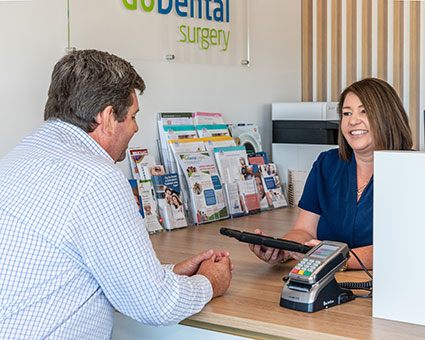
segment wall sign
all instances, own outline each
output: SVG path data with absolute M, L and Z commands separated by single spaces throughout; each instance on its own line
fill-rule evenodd
M 185 62 L 207 64 L 240 65 L 242 60 L 248 60 L 248 0 L 93 0 L 89 1 L 81 0 L 70 0 L 70 44 L 78 49 L 91 48 L 106 50 L 126 58 L 148 60 L 174 60 L 178 62 Z

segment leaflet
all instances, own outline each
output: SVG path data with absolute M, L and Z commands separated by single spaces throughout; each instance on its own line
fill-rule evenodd
M 262 165 L 268 163 L 267 156 L 266 152 L 260 151 L 261 152 L 248 153 L 247 155 L 249 163 L 249 164 L 253 164 Z
M 223 119 L 222 114 L 218 113 L 194 112 L 193 115 L 194 124 L 197 125 L 209 125 L 220 124 L 224 124 L 224 120 Z
M 198 138 L 194 138 L 192 139 L 182 139 L 172 140 L 168 141 L 169 145 L 171 148 L 174 154 L 188 152 L 197 152 L 206 151 L 203 139 Z
M 265 195 L 267 198 L 268 203 L 270 207 L 275 208 L 283 207 L 288 205 L 287 201 L 283 193 L 279 178 L 277 173 L 277 169 L 275 163 L 268 163 L 260 166 L 259 170 L 261 173 L 262 181 L 264 189 Z
M 185 217 L 181 194 L 181 191 L 178 173 L 169 174 L 158 176 L 153 176 L 152 181 L 154 186 L 154 190 L 158 204 L 159 210 L 159 214 L 162 220 L 162 225 L 168 230 L 170 230 L 187 226 L 187 222 Z
M 138 186 L 137 181 L 136 179 L 128 179 L 129 183 L 133 192 L 134 197 L 137 205 L 139 209 L 139 213 L 141 214 L 142 218 L 144 218 L 144 211 L 143 211 L 141 198 L 139 194 Z
M 158 115 L 158 122 L 157 120 L 159 140 L 158 145 L 160 153 L 161 160 L 167 172 L 172 172 L 170 168 L 170 157 L 168 143 L 169 137 L 167 133 L 164 129 L 164 126 L 190 126 L 194 127 L 193 123 L 192 112 L 159 112 Z
M 187 139 L 180 139 L 167 141 L 175 155 L 177 153 L 188 152 L 195 152 L 208 151 L 213 153 L 215 147 L 221 147 L 236 146 L 235 142 L 233 138 L 229 136 L 220 136 L 216 137 L 210 137 Z
M 270 208 L 268 199 L 266 195 L 266 191 L 264 187 L 263 178 L 260 168 L 256 165 L 255 164 L 256 169 L 254 171 L 254 178 L 257 189 L 257 192 L 259 196 L 261 210 L 269 210 Z
M 219 124 L 215 125 L 196 125 L 196 129 L 198 134 L 200 138 L 207 137 L 209 137 L 230 136 L 229 129 L 228 131 L 227 125 L 223 124 Z
M 259 196 L 256 189 L 256 185 L 254 179 L 249 179 L 251 180 L 246 180 L 238 182 L 241 199 L 244 209 L 246 213 L 256 213 L 260 212 L 260 203 Z
M 165 125 L 193 125 L 194 121 L 193 120 L 193 113 L 191 112 L 160 112 L 159 115 L 160 119 L 164 126 Z
M 214 153 L 219 171 L 222 179 L 224 183 L 232 183 L 234 182 L 252 178 L 253 174 L 249 173 L 247 168 L 248 162 L 245 146 L 235 146 L 233 147 L 228 147 L 214 148 Z
M 164 125 L 163 128 L 168 142 L 169 140 L 186 139 L 197 138 L 196 128 L 192 125 L 180 125 L 176 126 L 170 125 Z
M 213 137 L 201 138 L 203 139 L 206 150 L 212 154 L 213 156 L 214 152 L 214 148 L 236 146 L 236 144 L 233 138 L 229 136 L 219 136 L 217 137 Z
M 179 140 L 192 139 L 197 138 L 196 128 L 192 125 L 188 125 L 168 126 L 168 125 L 163 127 L 165 137 L 167 141 L 165 148 L 162 152 L 164 160 L 164 164 L 165 168 L 168 173 L 176 172 L 177 168 L 173 153 L 169 146 L 168 141 L 175 140 Z
M 226 192 L 227 198 L 230 214 L 232 217 L 236 217 L 241 216 L 245 214 L 244 206 L 241 201 L 241 197 L 239 191 L 238 183 L 227 183 L 229 184 L 224 184 Z
M 208 152 L 196 152 L 192 153 L 181 153 L 176 155 L 181 169 L 185 176 L 188 186 L 193 206 L 191 211 L 194 219 L 198 223 L 208 222 L 228 217 L 229 215 L 224 192 L 218 172 L 213 159 Z
M 142 169 L 144 168 L 139 169 L 139 167 L 142 167 L 144 163 L 149 162 L 149 158 L 143 159 L 149 155 L 148 151 L 149 150 L 145 148 L 129 147 L 127 150 L 128 157 L 129 159 L 131 172 L 134 179 L 146 179 L 147 173 L 147 169 Z M 139 172 L 142 171 L 142 173 Z
M 139 192 L 140 196 L 141 196 L 145 219 L 145 226 L 149 234 L 150 233 L 154 233 L 159 232 L 164 230 L 164 229 L 159 222 L 159 216 L 157 204 L 153 188 L 152 181 L 150 180 L 139 180 L 138 183 Z

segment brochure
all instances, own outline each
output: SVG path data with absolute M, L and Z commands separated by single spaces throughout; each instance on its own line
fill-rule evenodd
M 229 183 L 224 185 L 226 193 L 229 210 L 231 217 L 236 217 L 245 215 L 245 211 L 244 206 L 241 201 L 241 196 L 240 196 L 238 183 Z
M 133 192 L 134 197 L 139 209 L 139 213 L 141 214 L 142 218 L 144 218 L 144 212 L 142 206 L 141 198 L 139 194 L 138 186 L 137 181 L 136 179 L 129 179 L 129 183 Z
M 217 124 L 215 125 L 196 125 L 196 128 L 198 135 L 200 138 L 209 137 L 230 136 L 229 129 L 228 131 L 227 125 L 223 124 Z
M 217 137 L 212 137 L 202 138 L 203 141 L 206 149 L 212 156 L 214 153 L 214 148 L 236 146 L 236 144 L 233 138 L 229 136 L 221 136 Z
M 192 114 L 192 112 L 158 112 L 158 122 L 157 120 L 159 140 L 158 145 L 161 161 L 168 173 L 169 172 L 173 172 L 170 168 L 170 155 L 169 151 L 168 142 L 170 139 L 167 132 L 164 130 L 164 126 L 191 126 L 194 128 Z M 197 137 L 195 132 L 195 137 Z
M 186 139 L 196 138 L 198 137 L 196 131 L 195 126 L 191 125 L 180 125 L 176 126 L 170 125 L 164 125 L 163 127 L 166 138 L 167 136 L 167 141 L 171 140 Z
M 268 203 L 270 207 L 275 208 L 284 207 L 288 205 L 287 201 L 283 193 L 282 189 L 277 172 L 276 164 L 272 163 L 268 163 L 260 166 L 259 170 L 261 173 L 264 190 L 267 198 Z
M 247 155 L 249 163 L 250 164 L 254 164 L 261 165 L 266 164 L 268 163 L 267 156 L 266 152 L 261 151 L 261 152 L 248 153 Z
M 194 125 L 193 114 L 192 112 L 160 112 L 158 117 L 161 122 L 163 126 L 166 125 Z
M 261 170 L 260 170 L 256 164 L 257 168 L 254 172 L 254 178 L 257 189 L 258 195 L 259 195 L 260 205 L 261 210 L 268 210 L 270 209 L 269 202 L 267 198 L 266 193 L 263 182 L 263 178 Z
M 169 145 L 171 148 L 174 154 L 186 152 L 199 152 L 207 150 L 205 149 L 204 140 L 199 138 L 194 138 L 192 139 L 184 139 L 172 140 L 168 141 Z
M 192 153 L 181 153 L 176 155 L 181 169 L 185 176 L 189 190 L 189 192 L 193 206 L 191 210 L 193 218 L 198 224 L 225 218 L 229 216 L 225 195 L 219 175 L 213 159 L 208 152 L 196 152 Z
M 145 219 L 145 226 L 149 234 L 150 233 L 154 233 L 159 232 L 164 230 L 164 229 L 159 222 L 159 216 L 156 199 L 155 198 L 152 182 L 151 180 L 138 180 L 138 187 L 140 196 L 141 196 Z
M 149 156 L 148 149 L 144 148 L 130 147 L 127 150 L 128 157 L 130 162 L 130 168 L 134 179 L 148 179 L 149 177 L 148 173 L 148 169 L 143 167 L 147 164 L 154 162 L 153 157 Z
M 187 125 L 169 126 L 167 125 L 163 127 L 164 131 L 167 141 L 167 149 L 163 150 L 164 154 L 167 154 L 168 163 L 164 163 L 165 168 L 167 173 L 176 172 L 176 163 L 173 157 L 173 154 L 169 147 L 168 141 L 177 140 L 193 139 L 197 137 L 196 128 L 192 125 Z
M 245 146 L 235 146 L 233 147 L 228 147 L 214 148 L 214 153 L 217 165 L 222 179 L 224 183 L 232 183 L 237 181 L 241 181 L 253 178 L 253 174 L 248 171 L 248 161 Z
M 176 158 L 176 153 L 205 151 L 205 148 L 203 140 L 198 138 L 191 138 L 189 139 L 182 139 L 172 140 L 168 141 L 169 147 L 169 153 L 170 163 L 169 172 L 179 172 L 179 169 Z
M 222 114 L 218 113 L 194 112 L 196 113 L 193 113 L 193 123 L 196 125 L 207 125 L 224 124 L 224 120 L 223 119 Z
M 259 196 L 257 192 L 255 181 L 254 179 L 248 179 L 250 180 L 245 180 L 238 182 L 240 195 L 241 195 L 241 199 L 243 207 L 246 213 L 257 213 L 261 211 Z
M 236 146 L 235 142 L 233 138 L 229 136 L 220 136 L 218 137 L 209 137 L 188 139 L 170 140 L 168 142 L 174 154 L 178 153 L 189 152 L 194 152 L 209 151 L 214 152 L 214 148 L 221 147 Z
M 170 230 L 187 226 L 187 222 L 185 217 L 181 194 L 181 190 L 178 173 L 176 173 L 157 176 L 153 176 L 152 180 L 157 201 L 162 224 L 167 230 Z

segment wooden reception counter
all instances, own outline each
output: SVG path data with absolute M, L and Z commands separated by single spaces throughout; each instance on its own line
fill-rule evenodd
M 219 234 L 219 228 L 224 227 L 253 232 L 259 226 L 270 236 L 281 237 L 295 222 L 298 212 L 298 208 L 284 208 L 258 214 L 152 235 L 151 239 L 158 256 L 162 263 L 176 263 L 192 255 L 207 249 L 224 250 L 229 251 L 234 265 L 233 278 L 229 289 L 224 296 L 214 299 L 199 313 L 183 321 L 181 324 L 258 339 L 275 339 L 279 338 L 304 339 L 425 339 L 425 327 L 404 323 L 372 318 L 372 299 L 360 298 L 342 305 L 313 313 L 305 313 L 283 308 L 279 306 L 281 290 L 283 285 L 282 277 L 286 276 L 295 264 L 295 260 L 279 265 L 269 265 L 259 260 L 249 250 L 247 245 L 236 240 Z M 368 281 L 367 275 L 361 271 L 347 271 L 336 274 L 337 281 Z M 395 269 L 394 281 L 400 271 Z

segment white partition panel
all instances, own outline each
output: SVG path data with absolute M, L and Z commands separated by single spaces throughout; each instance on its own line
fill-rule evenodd
M 374 225 L 373 316 L 393 320 L 425 325 L 425 295 L 422 290 L 425 285 L 425 261 L 423 240 L 425 240 L 425 152 L 408 152 L 381 151 L 375 152 L 374 187 Z

